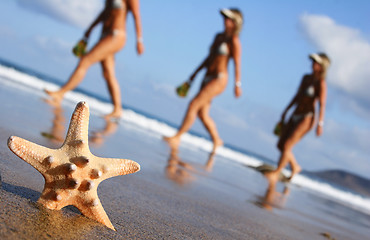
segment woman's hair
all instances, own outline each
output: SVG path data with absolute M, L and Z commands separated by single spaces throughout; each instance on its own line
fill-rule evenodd
M 326 74 L 331 62 L 329 57 L 324 53 L 320 53 L 322 54 L 318 54 L 322 57 L 323 61 L 322 65 L 323 69 L 322 76 L 325 77 L 326 77 Z
M 322 66 L 321 77 L 324 78 L 326 77 L 327 71 L 329 67 L 331 62 L 330 63 L 330 58 L 324 53 L 319 53 L 318 55 L 321 59 L 321 63 L 318 63 Z
M 239 9 L 235 8 L 231 8 L 230 11 L 232 11 L 234 15 L 234 17 L 230 19 L 232 19 L 234 21 L 235 25 L 235 30 L 234 34 L 239 34 L 242 28 L 243 22 L 243 17 L 242 13 Z
M 225 9 L 221 9 L 220 12 L 225 18 L 229 18 L 230 19 L 234 22 L 235 26 L 235 29 L 234 34 L 237 35 L 240 33 L 243 23 L 243 16 L 240 10 L 235 8 L 226 9 L 225 7 Z
M 310 54 L 309 57 L 311 60 L 317 63 L 321 66 L 322 69 L 320 73 L 317 73 L 315 74 L 319 74 L 321 78 L 325 78 L 326 76 L 327 71 L 330 65 L 330 60 L 328 56 L 324 53 L 313 53 L 315 54 Z

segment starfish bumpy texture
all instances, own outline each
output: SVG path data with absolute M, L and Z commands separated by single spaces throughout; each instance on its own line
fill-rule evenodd
M 42 193 L 38 201 L 47 208 L 57 210 L 69 205 L 72 205 L 78 208 L 82 214 L 101 223 L 114 230 L 115 230 L 102 206 L 97 194 L 97 188 L 100 182 L 111 177 L 133 173 L 140 170 L 140 165 L 132 160 L 125 159 L 101 158 L 93 155 L 89 150 L 88 141 L 89 107 L 86 102 L 78 103 L 72 116 L 66 139 L 61 148 L 57 149 L 52 149 L 41 146 L 18 137 L 12 136 L 8 139 L 8 147 L 19 157 L 31 165 L 42 174 L 45 180 L 45 185 Z

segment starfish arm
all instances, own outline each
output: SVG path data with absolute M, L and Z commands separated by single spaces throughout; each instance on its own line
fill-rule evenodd
M 140 170 L 140 166 L 137 162 L 127 159 L 106 158 L 105 158 L 101 161 L 106 163 L 103 167 L 103 179 L 105 179 L 121 175 L 125 175 L 129 174 L 134 173 Z
M 96 196 L 94 200 L 86 202 L 85 200 L 81 199 L 75 206 L 79 209 L 82 214 L 89 218 L 99 222 L 112 229 L 113 230 L 115 230 L 114 226 L 113 226 L 100 201 L 98 197 Z
M 72 115 L 67 135 L 65 141 L 64 145 L 66 144 L 73 145 L 77 145 L 81 143 L 85 143 L 87 146 L 88 140 L 88 136 L 89 114 L 89 108 L 86 102 L 79 102 L 76 107 Z
M 28 141 L 24 139 L 15 136 L 11 136 L 8 140 L 8 146 L 10 150 L 23 160 L 33 166 L 37 170 L 44 175 L 45 171 L 49 168 L 49 161 L 52 162 L 53 160 L 53 156 L 56 150 L 47 148 Z

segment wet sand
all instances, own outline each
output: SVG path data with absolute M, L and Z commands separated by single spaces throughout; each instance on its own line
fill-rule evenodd
M 58 211 L 46 209 L 36 203 L 43 188 L 44 181 L 40 173 L 10 152 L 6 144 L 9 136 L 13 135 L 21 137 L 47 147 L 58 148 L 61 144 L 58 134 L 63 137 L 75 104 L 66 103 L 58 110 L 43 102 L 40 95 L 9 89 L 1 88 L 0 95 L 2 117 L 0 121 L 0 172 L 1 178 L 0 201 L 0 239 L 328 239 L 321 234 L 328 233 L 336 239 L 364 239 L 365 235 L 359 231 L 342 228 L 342 223 L 321 215 L 312 216 L 308 212 L 296 210 L 306 207 L 302 202 L 312 204 L 314 198 L 307 198 L 307 193 L 294 188 L 284 192 L 284 185 L 279 185 L 278 194 L 280 201 L 266 205 L 266 193 L 276 193 L 274 188 L 269 192 L 266 180 L 257 172 L 217 156 L 211 156 L 207 153 L 186 147 L 181 147 L 178 154 L 172 155 L 166 143 L 154 134 L 129 123 L 112 124 L 95 115 L 90 116 L 90 149 L 94 155 L 105 157 L 127 158 L 137 161 L 141 166 L 141 171 L 134 174 L 112 178 L 104 181 L 99 185 L 98 194 L 105 210 L 117 231 L 113 231 L 98 223 L 85 217 L 75 208 L 70 206 Z

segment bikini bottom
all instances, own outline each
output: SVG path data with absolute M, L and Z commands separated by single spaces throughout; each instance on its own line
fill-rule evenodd
M 106 37 L 110 35 L 114 36 L 113 37 L 121 35 L 121 36 L 125 36 L 125 31 L 118 29 L 113 29 L 112 31 L 104 32 L 101 34 L 100 40 L 101 40 Z
M 201 88 L 205 87 L 208 83 L 215 79 L 217 79 L 218 80 L 223 78 L 227 75 L 223 72 L 220 72 L 215 75 L 206 75 L 203 80 L 201 86 Z
M 314 113 L 310 111 L 310 112 L 305 113 L 301 114 L 293 114 L 291 117 L 291 118 L 294 123 L 298 123 L 299 122 L 305 118 L 307 117 L 311 117 L 315 114 Z

